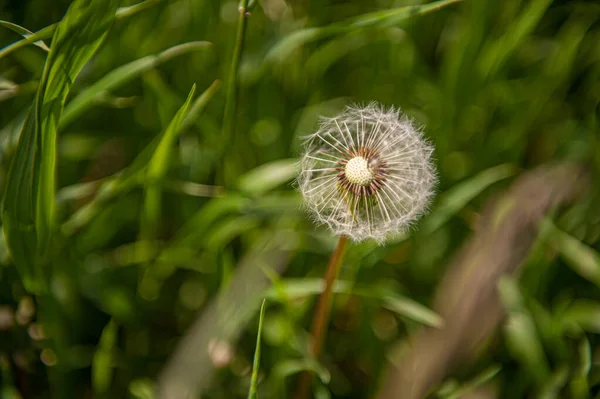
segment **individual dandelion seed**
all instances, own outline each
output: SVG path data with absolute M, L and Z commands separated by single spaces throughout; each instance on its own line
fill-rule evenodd
M 429 204 L 437 178 L 432 161 L 433 146 L 426 141 L 410 119 L 394 108 L 387 108 L 373 103 L 365 107 L 351 106 L 335 117 L 323 119 L 317 131 L 306 138 L 306 150 L 302 158 L 298 185 L 308 208 L 317 222 L 327 224 L 334 234 L 347 236 L 355 242 L 371 238 L 381 243 L 387 238 L 404 231 L 425 212 Z

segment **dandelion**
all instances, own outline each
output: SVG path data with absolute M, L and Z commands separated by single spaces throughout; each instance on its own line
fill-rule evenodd
M 435 172 L 431 159 L 433 148 L 409 119 L 393 108 L 387 110 L 375 103 L 363 108 L 352 106 L 333 118 L 325 118 L 316 132 L 307 137 L 306 151 L 302 158 L 302 169 L 298 182 L 306 204 L 317 222 L 327 224 L 334 234 L 347 236 L 356 242 L 371 238 L 381 243 L 388 237 L 403 232 L 423 214 L 429 204 L 436 180 Z
M 386 109 L 374 103 L 364 108 L 353 106 L 335 117 L 324 119 L 316 132 L 307 137 L 305 153 L 302 158 L 302 170 L 297 181 L 306 205 L 319 223 L 327 224 L 334 234 L 339 235 L 338 243 L 330 259 L 324 278 L 324 289 L 319 298 L 313 318 L 309 350 L 316 359 L 320 355 L 331 306 L 332 288 L 342 263 L 349 239 L 360 241 L 371 238 L 381 243 L 391 236 L 403 232 L 424 213 L 429 203 L 436 180 L 435 172 L 431 159 L 433 148 L 408 118 L 393 108 Z M 312 375 L 306 371 L 300 377 L 297 398 L 302 399 L 309 397 Z

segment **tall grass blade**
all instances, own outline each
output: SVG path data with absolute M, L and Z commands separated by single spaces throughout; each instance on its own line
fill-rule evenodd
M 212 44 L 208 42 L 195 41 L 174 46 L 158 54 L 147 56 L 129 63 L 113 70 L 91 86 L 82 91 L 78 96 L 68 103 L 61 119 L 61 128 L 65 127 L 94 105 L 96 100 L 102 93 L 113 90 L 151 69 L 178 56 L 186 53 L 203 49 Z
M 37 94 L 20 136 L 8 175 L 3 206 L 4 229 L 9 249 L 26 286 L 29 290 L 36 291 L 43 289 L 43 280 L 40 267 L 46 257 L 54 231 L 55 211 L 56 136 L 65 101 L 72 84 L 87 61 L 94 53 L 106 35 L 117 6 L 118 1 L 84 1 L 80 0 L 73 3 L 57 28 L 52 43 L 52 48 L 47 58 Z
M 143 209 L 141 234 L 143 239 L 151 239 L 157 222 L 158 221 L 161 207 L 161 188 L 157 183 L 163 179 L 168 169 L 173 146 L 177 137 L 181 130 L 180 127 L 186 117 L 196 89 L 195 84 L 191 90 L 186 101 L 174 117 L 162 136 L 148 164 L 148 168 L 146 178 L 146 186 Z
M 260 354 L 261 336 L 262 332 L 265 309 L 266 299 L 264 299 L 261 306 L 256 344 L 251 377 L 251 382 L 248 397 L 248 399 L 256 399 L 257 397 L 258 374 L 259 368 L 260 358 Z
M 225 106 L 223 120 L 223 138 L 224 142 L 229 143 L 228 156 L 224 158 L 223 168 L 227 180 L 227 172 L 232 166 L 238 164 L 239 160 L 239 156 L 237 142 L 238 139 L 235 134 L 238 90 L 239 71 L 239 67 L 244 47 L 246 34 L 247 22 L 249 14 L 248 9 L 248 0 L 241 0 L 238 9 L 238 20 L 236 38 L 227 84 L 227 89 Z M 234 166 L 233 167 L 233 176 L 237 173 Z

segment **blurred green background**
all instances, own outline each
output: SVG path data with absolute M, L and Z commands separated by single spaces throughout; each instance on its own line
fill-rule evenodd
M 56 152 L 56 227 L 50 256 L 39 261 L 44 288 L 37 292 L 27 285 L 24 268 L 10 256 L 5 239 L 0 247 L 0 361 L 3 398 L 150 398 L 158 374 L 196 318 L 195 335 L 209 339 L 203 366 L 193 371 L 208 398 L 241 398 L 247 395 L 255 346 L 260 300 L 267 296 L 258 397 L 292 398 L 299 370 L 318 370 L 315 391 L 319 398 L 365 398 L 374 396 L 395 348 L 422 325 L 439 325 L 439 317 L 428 308 L 446 266 L 471 231 L 484 201 L 524 172 L 537 166 L 564 160 L 586 162 L 594 172 L 600 167 L 598 128 L 600 92 L 600 4 L 596 1 L 441 1 L 439 9 L 403 8 L 422 4 L 411 0 L 261 0 L 250 4 L 238 68 L 234 68 L 239 19 L 237 1 L 191 0 L 148 0 L 135 9 L 133 0 L 121 0 L 117 16 L 101 44 L 73 82 L 58 129 Z M 421 126 L 434 146 L 440 182 L 431 213 L 402 238 L 378 248 L 373 242 L 351 246 L 343 265 L 321 365 L 311 362 L 306 355 L 308 329 L 325 266 L 336 239 L 308 219 L 293 183 L 303 136 L 315 130 L 320 115 L 333 115 L 348 104 L 372 101 L 400 107 Z M 600 210 L 597 190 L 592 188 L 578 204 L 553 216 L 556 227 L 540 236 L 523 268 L 517 286 L 523 302 L 519 310 L 534 326 L 515 335 L 503 330 L 478 353 L 477 361 L 452 371 L 441 389 L 434 389 L 432 397 L 455 397 L 479 382 L 493 385 L 496 397 L 600 397 L 600 275 Z M 36 95 L 48 53 L 40 46 L 28 45 L 9 52 L 5 48 L 23 37 L 5 24 L 0 30 L 0 187 L 15 203 L 32 201 L 5 189 L 21 128 Z M 72 2 L 64 0 L 0 0 L 0 19 L 36 32 L 61 20 Z M 181 127 L 170 124 L 195 83 L 195 96 L 187 113 L 179 114 Z M 157 182 L 137 179 L 140 166 L 155 162 Z M 162 149 L 162 161 L 156 163 L 156 141 L 177 131 Z M 72 32 L 77 47 L 78 33 L 101 17 L 99 11 Z M 527 354 L 533 342 L 539 357 Z M 53 49 L 54 41 L 47 36 L 44 43 Z

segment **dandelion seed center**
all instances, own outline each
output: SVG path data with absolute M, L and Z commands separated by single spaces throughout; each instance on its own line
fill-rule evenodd
M 368 186 L 373 180 L 374 176 L 372 172 L 369 167 L 368 161 L 364 157 L 358 156 L 349 160 L 345 167 L 345 173 L 346 177 L 350 182 L 359 186 L 364 187 Z
M 368 148 L 361 146 L 360 147 L 351 149 L 344 159 L 340 160 L 337 169 L 337 177 L 341 186 L 342 187 L 357 197 L 369 196 L 373 195 L 379 191 L 385 183 L 387 176 L 387 164 L 385 160 L 381 158 L 379 153 Z

